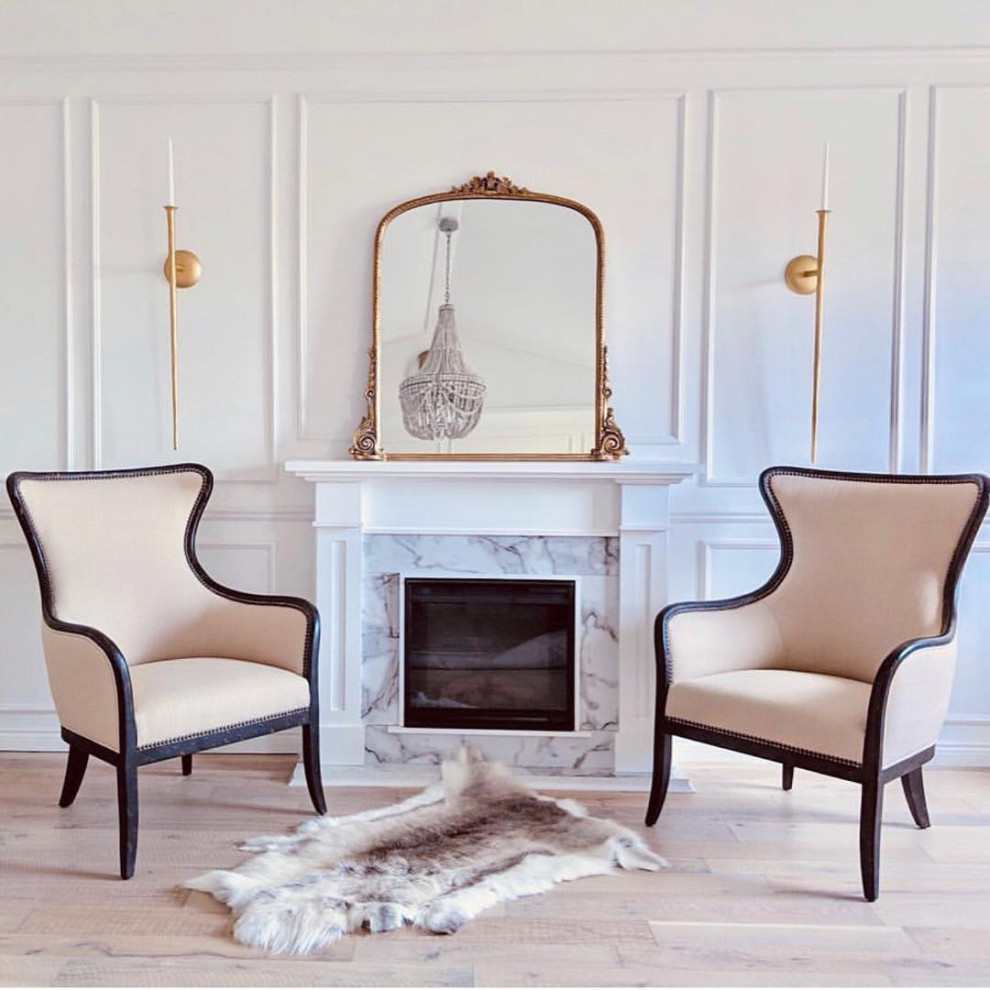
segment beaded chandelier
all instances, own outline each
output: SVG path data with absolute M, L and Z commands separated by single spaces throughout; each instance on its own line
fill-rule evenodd
M 432 342 L 419 371 L 403 380 L 398 388 L 405 429 L 416 438 L 426 440 L 460 439 L 470 434 L 478 424 L 483 409 L 486 387 L 484 379 L 470 370 L 466 364 L 458 338 L 454 307 L 450 301 L 451 267 L 451 236 L 458 228 L 458 220 L 444 216 L 438 226 L 446 237 L 445 298 L 440 308 Z

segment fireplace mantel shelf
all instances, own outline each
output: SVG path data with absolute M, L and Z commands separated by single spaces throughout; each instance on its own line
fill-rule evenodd
M 623 484 L 644 484 L 653 485 L 676 484 L 698 472 L 698 465 L 690 463 L 627 460 L 608 462 L 580 461 L 373 461 L 341 460 L 299 460 L 286 462 L 285 471 L 311 482 L 354 482 L 388 478 L 411 480 L 430 480 L 453 479 L 460 480 L 583 481 L 610 481 Z

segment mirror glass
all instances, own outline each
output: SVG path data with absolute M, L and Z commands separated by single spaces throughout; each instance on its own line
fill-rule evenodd
M 596 294 L 599 250 L 590 220 L 576 210 L 546 202 L 500 199 L 454 199 L 417 206 L 394 217 L 385 229 L 381 246 L 379 293 L 380 377 L 380 444 L 390 454 L 588 454 L 596 444 Z

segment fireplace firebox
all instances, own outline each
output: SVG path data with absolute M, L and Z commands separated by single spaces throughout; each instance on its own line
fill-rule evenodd
M 404 725 L 422 728 L 569 731 L 575 730 L 575 651 L 576 581 L 544 579 L 407 578 L 404 582 Z

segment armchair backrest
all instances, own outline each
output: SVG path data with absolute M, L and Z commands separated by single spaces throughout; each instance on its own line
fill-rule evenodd
M 188 655 L 217 636 L 209 634 L 220 619 L 222 600 L 208 590 L 198 576 L 193 547 L 196 526 L 212 487 L 212 476 L 205 467 L 187 464 L 157 468 L 87 473 L 17 473 L 8 478 L 8 491 L 32 550 L 41 587 L 42 605 L 46 617 L 96 628 L 115 643 L 130 665 Z
M 771 583 L 778 585 L 765 604 L 772 610 L 780 635 L 780 665 L 870 682 L 888 653 L 907 639 L 945 634 L 954 626 L 956 581 L 987 507 L 987 480 L 982 475 L 926 476 L 852 474 L 783 467 L 768 469 L 761 478 L 761 488 L 783 542 L 781 564 Z

